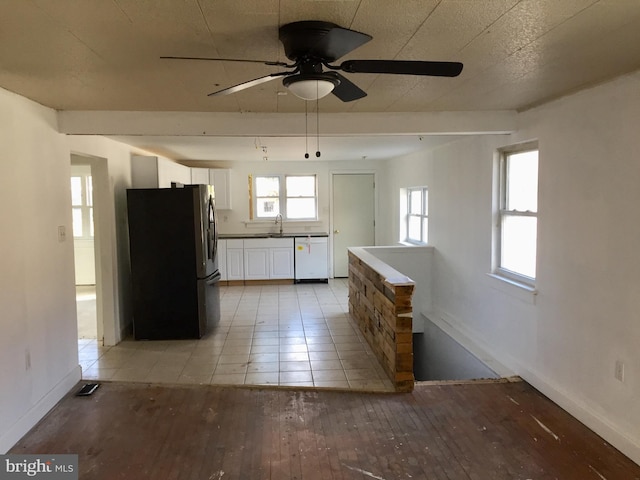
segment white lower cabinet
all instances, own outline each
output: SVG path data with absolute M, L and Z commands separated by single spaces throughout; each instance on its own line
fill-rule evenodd
M 244 264 L 243 239 L 227 239 L 227 253 L 226 257 L 227 261 L 226 267 L 227 273 L 227 280 L 244 280 Z
M 269 249 L 269 278 L 276 279 L 294 279 L 294 258 L 292 250 L 292 247 L 281 247 L 279 248 L 273 248 Z
M 217 248 L 218 268 L 221 276 L 221 280 L 226 282 L 227 278 L 227 240 L 223 239 L 219 239 L 217 243 Z
M 258 238 L 254 239 L 234 240 L 234 242 L 243 241 L 243 280 L 294 279 L 294 270 L 293 261 L 294 257 L 293 248 L 293 238 Z M 232 249 L 228 243 L 227 248 L 227 255 L 228 263 L 227 268 L 229 280 L 236 279 L 231 277 L 231 266 L 230 253 Z
M 260 280 L 269 278 L 269 248 L 244 248 L 244 276 L 245 280 Z

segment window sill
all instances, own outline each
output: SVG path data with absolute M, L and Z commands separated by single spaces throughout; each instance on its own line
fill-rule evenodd
M 398 244 L 403 246 L 416 247 L 421 247 L 430 246 L 426 243 L 416 243 L 405 241 L 399 241 Z
M 495 273 L 486 273 L 487 277 L 491 279 L 490 283 L 492 287 L 506 294 L 514 297 L 529 304 L 535 305 L 538 291 L 535 287 L 500 275 Z
M 254 227 L 259 228 L 263 227 L 267 225 L 274 225 L 276 220 L 270 219 L 272 220 L 258 219 L 252 220 L 247 220 L 243 222 L 248 229 Z M 322 225 L 323 221 L 310 219 L 311 220 L 289 220 L 285 219 L 283 222 L 283 225 L 290 224 L 306 224 L 310 226 L 315 226 Z

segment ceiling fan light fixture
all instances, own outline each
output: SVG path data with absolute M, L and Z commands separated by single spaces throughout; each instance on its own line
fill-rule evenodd
M 304 100 L 316 100 L 325 96 L 332 92 L 333 90 L 340 82 L 337 78 L 333 78 L 329 76 L 317 75 L 308 75 L 300 76 L 296 75 L 283 78 L 283 85 L 291 91 L 296 96 Z

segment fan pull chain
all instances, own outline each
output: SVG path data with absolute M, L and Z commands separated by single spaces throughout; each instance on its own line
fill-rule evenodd
M 319 109 L 318 88 L 318 83 L 320 83 L 316 81 L 317 94 L 316 97 L 316 114 L 317 120 L 316 118 L 317 134 L 317 147 L 316 156 L 318 159 L 321 155 L 319 144 Z
M 308 146 L 308 103 L 305 99 L 305 152 L 305 156 L 304 154 L 305 159 L 309 159 Z

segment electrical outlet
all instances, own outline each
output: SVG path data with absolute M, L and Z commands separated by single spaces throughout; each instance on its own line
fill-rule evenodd
M 618 360 L 615 363 L 614 377 L 618 380 L 622 382 L 624 382 L 624 364 L 622 361 Z
M 58 226 L 58 241 L 61 243 L 65 241 L 66 239 L 66 230 L 65 226 Z

